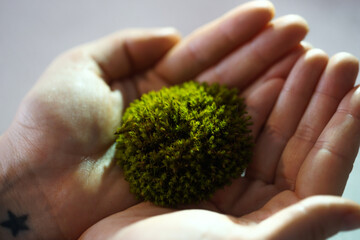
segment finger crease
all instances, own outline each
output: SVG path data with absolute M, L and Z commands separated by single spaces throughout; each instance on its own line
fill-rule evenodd
M 345 114 L 350 117 L 356 120 L 356 121 L 360 121 L 360 115 L 350 111 L 349 109 L 343 108 L 338 108 L 336 112 L 338 113 L 342 113 Z
M 327 141 L 317 141 L 316 145 L 315 143 L 315 148 L 317 148 L 319 152 L 326 152 L 330 154 L 331 155 L 333 155 L 340 159 L 345 160 L 343 159 L 348 159 L 348 156 L 338 151 L 335 151 L 333 146 Z
M 325 92 L 324 91 L 316 90 L 314 94 L 315 95 L 319 97 L 323 97 L 336 101 L 334 102 L 338 102 L 342 99 L 341 98 Z
M 270 125 L 268 123 L 265 127 L 264 131 L 266 135 L 271 136 L 269 137 L 275 139 L 283 145 L 289 140 L 290 136 L 283 133 L 284 131 L 279 127 L 274 125 Z
M 298 129 L 295 133 L 293 137 L 302 141 L 308 142 L 314 144 L 315 144 L 317 139 L 319 135 L 319 131 L 318 131 L 310 125 L 308 124 L 301 124 Z

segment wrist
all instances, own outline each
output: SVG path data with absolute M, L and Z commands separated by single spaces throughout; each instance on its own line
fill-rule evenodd
M 51 214 L 51 210 L 41 190 L 36 183 L 36 178 L 31 168 L 26 164 L 21 146 L 16 146 L 16 150 L 13 143 L 17 142 L 14 136 L 7 132 L 0 137 L 0 239 L 52 239 L 53 234 L 59 232 Z M 32 158 L 28 154 L 26 158 Z

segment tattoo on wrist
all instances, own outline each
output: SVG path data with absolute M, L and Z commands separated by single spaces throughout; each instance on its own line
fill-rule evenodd
M 11 231 L 12 236 L 16 237 L 21 231 L 25 231 L 29 230 L 29 228 L 26 223 L 27 218 L 28 220 L 28 215 L 22 215 L 16 216 L 12 211 L 8 210 L 7 212 L 8 214 L 8 218 L 9 219 L 5 220 L 0 219 L 0 226 L 4 228 L 6 228 L 10 231 Z

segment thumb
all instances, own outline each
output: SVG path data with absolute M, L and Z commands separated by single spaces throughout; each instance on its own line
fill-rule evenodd
M 295 240 L 299 239 L 325 239 L 335 234 L 340 231 L 356 229 L 360 227 L 360 205 L 354 202 L 339 197 L 329 196 L 314 196 L 301 201 L 298 203 L 284 209 L 260 223 L 261 232 L 265 234 L 267 239 L 291 239 Z
M 180 39 L 178 32 L 172 28 L 158 28 L 154 29 L 130 29 L 121 31 L 100 39 L 88 45 L 89 53 L 111 80 L 117 80 L 131 75 L 139 71 L 143 71 L 153 65 L 164 56 L 166 52 L 174 46 Z

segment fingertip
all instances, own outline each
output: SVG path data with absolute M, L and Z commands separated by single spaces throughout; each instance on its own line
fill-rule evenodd
M 306 41 L 301 41 L 300 44 L 306 51 L 314 48 L 314 46 L 310 43 Z
M 170 27 L 161 27 L 163 28 L 158 28 L 154 29 L 154 35 L 161 38 L 165 38 L 171 41 L 172 42 L 176 43 L 177 42 L 181 39 L 181 34 L 176 28 Z
M 350 213 L 344 218 L 343 230 L 348 231 L 348 230 L 352 230 L 360 228 L 360 211 L 356 211 L 358 212 Z
M 268 0 L 258 0 L 256 1 L 251 1 L 247 3 L 244 4 L 247 5 L 245 4 L 258 7 L 262 7 L 274 9 L 274 6 L 272 2 Z
M 306 19 L 298 15 L 294 14 L 291 14 L 287 15 L 287 17 L 288 21 L 299 26 L 308 30 L 309 30 L 309 27 L 307 22 Z
M 268 11 L 271 15 L 273 18 L 275 14 L 275 8 L 272 2 L 267 0 L 261 0 L 259 1 L 252 1 L 248 3 L 248 5 L 255 8 L 262 9 Z
M 329 60 L 329 55 L 328 57 L 327 53 L 320 49 L 316 48 L 312 49 L 310 49 L 304 53 L 303 57 L 298 60 L 299 64 L 309 66 L 315 67 L 316 66 L 320 68 L 318 69 L 323 69 L 320 71 L 324 71 Z
M 359 69 L 359 59 L 357 58 L 353 55 L 349 53 L 345 52 L 340 52 L 336 54 L 331 58 L 331 63 L 334 65 L 338 66 L 345 67 L 348 69 L 346 70 L 351 72 L 350 73 L 348 73 L 353 75 L 358 73 Z
M 321 49 L 315 48 L 309 50 L 305 53 L 305 57 L 304 55 L 305 60 L 317 60 L 328 61 L 329 57 L 327 53 Z
M 180 35 L 179 31 L 176 28 L 172 27 L 160 27 L 162 28 L 158 28 L 155 30 L 158 35 L 165 35 L 163 36 L 172 35 Z
M 275 8 L 273 4 L 270 1 L 266 0 L 260 0 L 256 1 L 253 1 L 247 2 L 239 6 L 224 15 L 237 15 L 237 13 L 241 14 L 241 15 L 247 12 L 254 13 L 256 13 L 257 17 L 260 18 L 260 16 L 265 16 L 265 18 L 267 22 L 271 20 L 275 15 Z
M 299 33 L 299 35 L 303 35 L 303 37 L 308 33 L 309 29 L 309 27 L 307 21 L 302 17 L 298 15 L 294 14 L 288 14 L 290 15 L 286 15 L 276 20 L 277 21 L 280 23 L 279 26 L 289 28 Z
M 338 216 L 339 222 L 343 222 L 339 230 L 350 230 L 355 229 L 360 227 L 360 205 L 354 201 L 340 197 L 336 196 L 324 195 L 317 196 L 313 196 L 305 199 L 299 203 L 309 212 L 316 211 L 319 216 L 323 214 L 329 215 L 330 211 Z
M 272 2 L 268 0 L 258 0 L 256 1 L 250 1 L 243 4 L 238 7 L 254 8 L 263 9 L 264 9 L 269 11 L 273 13 L 275 13 L 275 8 Z
M 352 53 L 344 52 L 340 52 L 336 54 L 333 57 L 333 58 L 338 60 L 339 61 L 344 60 L 348 60 L 346 61 L 352 62 L 356 64 L 359 64 L 359 62 L 358 58 L 351 54 Z
M 278 38 L 287 39 L 287 42 L 295 42 L 298 46 L 303 39 L 304 39 L 307 34 L 309 30 L 308 25 L 305 19 L 297 15 L 287 15 L 276 19 L 271 22 L 268 27 L 275 33 L 279 33 Z
M 356 80 L 359 70 L 359 60 L 353 55 L 349 53 L 345 52 L 340 52 L 331 57 L 328 64 L 327 71 L 333 72 L 332 73 L 334 78 L 338 79 L 345 83 L 351 84 L 351 86 L 353 86 Z

